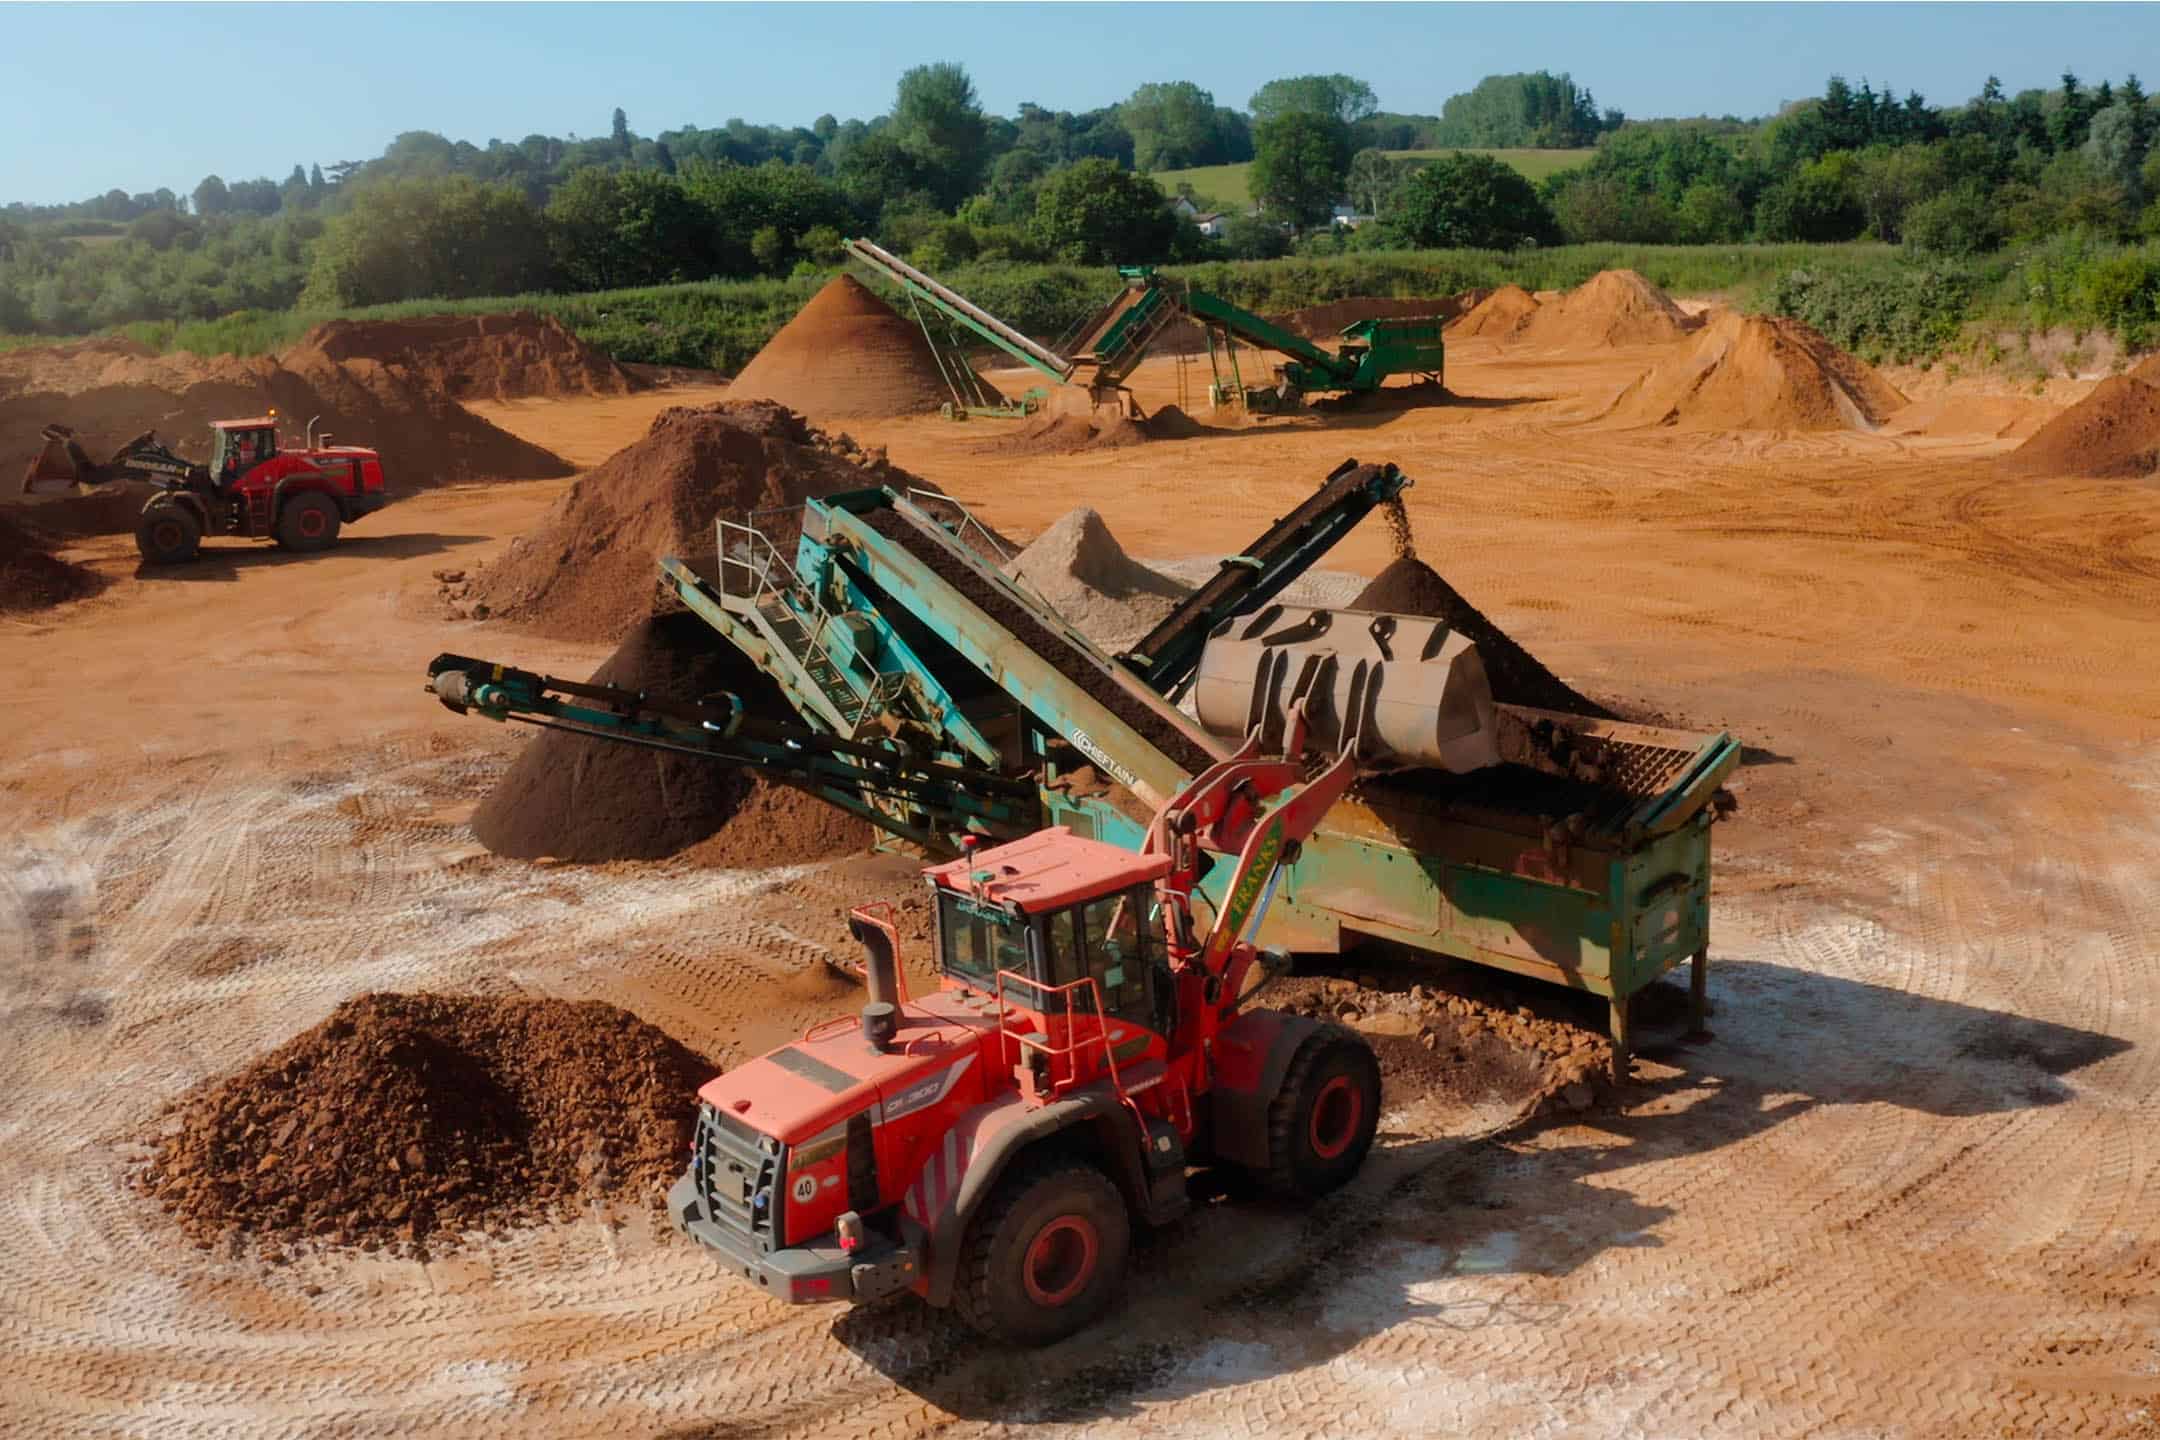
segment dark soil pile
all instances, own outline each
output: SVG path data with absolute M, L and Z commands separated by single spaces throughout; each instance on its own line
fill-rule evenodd
M 777 404 L 731 400 L 711 407 L 673 407 L 656 417 L 647 435 L 576 480 L 537 526 L 473 579 L 468 595 L 475 613 L 515 618 L 548 635 L 579 640 L 615 639 L 655 611 L 660 556 L 679 557 L 709 579 L 716 579 L 716 519 L 747 523 L 753 510 L 797 506 L 807 498 L 879 485 L 920 486 L 926 483 L 887 463 L 881 450 L 863 450 L 846 436 L 832 436 Z M 792 562 L 794 538 L 785 517 L 758 518 Z
M 1764 429 L 1794 431 L 1875 430 L 1907 403 L 1906 398 L 1864 362 L 1839 349 L 1807 325 L 1789 318 L 1725 312 L 1685 350 L 1646 372 L 1614 398 L 1605 415 L 1613 423 L 1697 430 Z
M 59 559 L 48 536 L 13 517 L 7 510 L 0 510 L 0 613 L 17 613 L 39 610 L 92 594 L 103 587 L 102 578 L 87 568 Z
M 1338 338 L 1346 327 L 1366 320 L 1427 317 L 1454 320 L 1491 292 L 1480 290 L 1444 297 L 1399 299 L 1384 297 L 1360 296 L 1337 300 L 1271 317 L 1274 323 L 1308 340 L 1330 340 Z
M 310 330 L 303 343 L 335 361 L 367 360 L 396 366 L 454 399 L 504 400 L 572 394 L 624 394 L 638 386 L 629 373 L 609 357 L 581 341 L 553 317 L 519 312 L 505 315 L 456 316 L 442 315 L 392 321 L 331 321 Z
M 840 275 L 826 285 L 744 367 L 733 382 L 730 398 L 771 400 L 817 418 L 880 418 L 932 413 L 952 398 L 920 326 L 897 312 L 851 276 Z
M 1612 712 L 1567 685 L 1449 585 L 1437 572 L 1413 555 L 1404 555 L 1387 566 L 1347 608 L 1440 618 L 1476 645 L 1496 701 L 1611 719 Z
M 468 1233 L 568 1213 L 588 1203 L 618 1199 L 660 1206 L 688 1151 L 695 1092 L 719 1067 L 628 1012 L 604 1003 L 380 993 L 360 996 L 246 1068 L 179 1101 L 134 1184 L 174 1214 L 184 1231 L 203 1248 L 240 1234 L 276 1244 L 310 1240 L 423 1253 Z
M 473 814 L 471 830 L 492 852 L 514 858 L 587 862 L 660 859 L 693 849 L 690 860 L 713 866 L 768 866 L 814 860 L 865 847 L 871 838 L 868 825 L 807 795 L 712 760 L 540 729 Z M 694 614 L 678 611 L 636 625 L 617 651 L 590 677 L 593 683 L 645 690 L 657 698 L 689 702 L 725 690 L 739 695 L 753 715 L 782 719 L 792 714 L 776 686 Z
M 2086 398 L 2045 424 L 2010 455 L 2005 463 L 2020 473 L 2101 478 L 2139 479 L 2160 473 L 2160 387 L 2135 377 L 2150 372 L 2160 381 L 2160 359 L 2127 374 L 2104 379 Z
M 1152 437 L 1144 423 L 1116 416 L 1091 415 L 1074 411 L 1044 410 L 1028 418 L 1012 431 L 994 436 L 983 449 L 1014 455 L 1058 455 L 1094 450 L 1123 448 L 1148 442 Z
M 339 360 L 304 343 L 274 359 L 141 354 L 107 350 L 12 355 L 0 370 L 0 455 L 28 457 L 42 448 L 42 427 L 56 421 L 76 429 L 87 451 L 102 459 L 142 432 L 154 430 L 178 452 L 194 460 L 208 460 L 212 420 L 255 416 L 276 408 L 285 445 L 303 445 L 310 420 L 320 417 L 316 434 L 380 450 L 392 492 L 469 479 L 562 477 L 574 472 L 562 459 L 475 416 L 429 383 L 401 368 L 366 359 Z M 116 506 L 107 522 L 113 531 L 133 528 L 132 510 L 122 524 Z M 76 520 L 89 527 L 102 518 L 85 508 Z

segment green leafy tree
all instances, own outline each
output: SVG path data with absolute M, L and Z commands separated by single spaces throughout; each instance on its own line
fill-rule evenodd
M 776 267 L 759 265 L 751 245 L 758 230 L 770 227 L 783 237 L 802 237 L 821 226 L 842 234 L 857 229 L 846 198 L 837 186 L 807 168 L 771 162 L 755 166 L 694 162 L 682 172 L 681 182 L 707 228 L 712 273 L 737 276 L 758 268 L 776 274 Z M 792 265 L 795 247 L 790 247 L 782 259 Z
M 216 174 L 207 175 L 194 189 L 191 197 L 194 214 L 205 217 L 225 214 L 230 208 L 229 193 L 224 181 Z
M 556 191 L 545 212 L 548 241 L 558 269 L 574 288 L 587 290 L 629 287 L 703 278 L 715 272 L 712 214 L 675 178 L 644 171 L 617 171 L 588 167 L 574 172 L 567 183 Z M 742 248 L 750 248 L 747 233 Z
M 526 199 L 514 186 L 484 184 L 465 176 L 374 180 L 357 184 L 348 209 L 329 223 L 315 247 L 307 294 L 309 302 L 334 307 L 366 305 L 416 298 L 452 298 L 508 294 L 547 287 L 553 277 L 546 234 Z
M 1281 223 L 1266 216 L 1242 216 L 1234 216 L 1226 223 L 1223 236 L 1224 249 L 1231 258 L 1251 260 L 1275 259 L 1288 254 L 1291 248 L 1291 238 Z
M 1132 138 L 1134 167 L 1144 171 L 1181 168 L 1216 163 L 1220 154 L 1218 109 L 1211 93 L 1188 81 L 1142 84 L 1117 109 L 1117 119 Z
M 1915 204 L 1905 215 L 1902 236 L 1905 249 L 1915 254 L 1952 259 L 1964 259 L 1994 251 L 2002 245 L 2006 232 L 2005 220 L 1990 192 L 1978 185 L 1966 185 Z
M 1853 171 L 1853 191 L 1865 220 L 1866 230 L 1876 238 L 1893 244 L 1902 239 L 1905 217 L 1911 208 L 1944 191 L 1949 182 L 1943 151 L 1936 146 L 1876 144 L 1859 153 Z
M 1559 237 L 1554 216 L 1532 186 L 1518 171 L 1487 155 L 1460 153 L 1446 156 L 1412 173 L 1397 195 L 1392 214 L 1381 222 L 1398 241 L 1415 247 L 1513 249 L 1526 244 L 1553 244 Z
M 1150 178 L 1123 171 L 1107 159 L 1089 158 L 1047 176 L 1038 190 L 1031 228 L 1040 244 L 1058 258 L 1077 264 L 1153 263 L 1169 258 L 1178 228 L 1160 187 Z
M 1364 81 L 1343 74 L 1291 76 L 1271 81 L 1257 90 L 1248 102 L 1256 127 L 1290 113 L 1302 113 L 1325 116 L 1347 127 L 1376 113 L 1377 101 L 1372 88 Z
M 1349 163 L 1349 127 L 1338 118 L 1307 111 L 1287 111 L 1260 123 L 1255 129 L 1255 156 L 1248 178 L 1249 189 L 1268 211 L 1301 226 L 1324 222 L 1342 192 Z
M 1840 151 L 1804 165 L 1766 189 L 1757 205 L 1756 222 L 1759 237 L 1767 241 L 1836 242 L 1858 238 L 1867 221 L 1853 182 L 1859 161 L 1851 152 Z
M 619 106 L 612 111 L 611 124 L 611 143 L 620 154 L 627 156 L 631 149 L 632 141 L 628 126 L 626 112 Z
M 890 128 L 894 139 L 916 162 L 928 187 L 943 208 L 952 208 L 976 189 L 989 159 L 988 125 L 964 66 L 945 62 L 911 68 L 901 76 Z
M 1357 152 L 1352 158 L 1346 175 L 1345 186 L 1354 206 L 1362 213 L 1374 216 L 1383 214 L 1402 177 L 1401 171 L 1378 150 L 1366 149 Z
M 1432 146 L 1495 148 L 1533 147 L 1576 148 L 1593 145 L 1601 134 L 1620 128 L 1622 117 L 1616 110 L 1601 115 L 1589 90 L 1575 86 L 1567 73 L 1541 72 L 1486 76 L 1472 90 L 1448 98 L 1427 139 Z
M 1737 194 L 1723 185 L 1705 179 L 1687 187 L 1674 211 L 1675 240 L 1688 244 L 1723 244 L 1737 242 L 1745 236 L 1747 213 Z

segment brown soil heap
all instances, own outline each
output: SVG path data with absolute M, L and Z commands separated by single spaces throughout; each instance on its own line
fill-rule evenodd
M 980 449 L 986 452 L 1019 455 L 1055 455 L 1105 449 L 1118 449 L 1147 442 L 1153 437 L 1146 423 L 1112 415 L 1095 415 L 1049 408 L 1030 417 L 1015 428 L 995 434 Z M 1178 427 L 1189 432 L 1192 423 L 1178 411 Z
M 1479 290 L 1451 296 L 1405 299 L 1364 296 L 1341 299 L 1271 317 L 1273 323 L 1309 340 L 1330 340 L 1338 338 L 1346 327 L 1370 319 L 1400 319 L 1426 317 L 1454 320 L 1491 293 Z
M 771 400 L 818 418 L 881 418 L 933 413 L 952 398 L 920 326 L 897 312 L 851 276 L 841 275 L 829 282 L 758 353 L 734 380 L 730 398 Z
M 2160 383 L 2160 356 L 2127 374 L 2105 378 L 2086 398 L 2039 429 L 2007 459 L 2011 468 L 2022 473 L 2099 478 L 2140 479 L 2160 473 L 2160 386 L 2136 377 L 2149 373 Z
M 0 457 L 29 457 L 42 446 L 41 429 L 54 421 L 75 427 L 90 454 L 103 458 L 143 431 L 154 430 L 184 456 L 208 459 L 211 421 L 278 411 L 286 444 L 302 444 L 310 418 L 340 442 L 379 449 L 392 492 L 471 478 L 543 478 L 569 475 L 573 469 L 558 457 L 483 420 L 401 368 L 366 359 L 338 360 L 305 342 L 275 358 L 154 356 L 110 346 L 31 350 L 0 357 Z
M 1595 347 L 1663 343 L 1679 339 L 1698 328 L 1700 323 L 1681 310 L 1663 291 L 1632 270 L 1605 271 L 1548 304 L 1539 305 L 1511 337 L 1521 343 L 1559 347 Z
M 59 559 L 46 535 L 15 518 L 7 509 L 0 509 L 0 613 L 17 613 L 38 610 L 90 595 L 102 588 L 103 581 L 93 570 Z
M 885 484 L 898 488 L 925 484 L 845 437 L 828 435 L 777 404 L 731 400 L 711 407 L 673 407 L 657 416 L 646 436 L 578 478 L 536 526 L 475 578 L 470 595 L 494 613 L 527 622 L 544 634 L 578 640 L 614 639 L 654 611 L 659 557 L 673 555 L 714 579 L 717 518 L 746 523 L 752 510 L 799 505 L 806 498 Z M 761 517 L 759 526 L 774 534 L 783 562 L 792 562 L 794 536 L 783 517 Z
M 1501 340 L 1508 339 L 1520 332 L 1540 308 L 1539 302 L 1527 291 L 1515 284 L 1505 284 L 1488 293 L 1447 327 L 1448 335 L 1458 338 L 1480 337 Z
M 276 1243 L 312 1240 L 422 1252 L 471 1232 L 566 1213 L 589 1202 L 620 1199 L 660 1206 L 688 1148 L 695 1091 L 719 1068 L 628 1012 L 604 1003 L 380 993 L 359 996 L 245 1069 L 183 1097 L 133 1183 L 175 1215 L 184 1232 L 203 1246 L 240 1234 Z
M 440 315 L 393 321 L 329 321 L 312 329 L 302 343 L 335 361 L 366 360 L 398 366 L 422 382 L 456 399 L 504 400 L 572 394 L 623 394 L 639 387 L 628 372 L 606 355 L 581 341 L 553 317 L 520 311 L 514 314 L 467 316 Z
M 1403 555 L 1390 564 L 1351 602 L 1350 609 L 1396 613 L 1443 619 L 1477 646 L 1496 701 L 1611 719 L 1612 712 L 1568 686 L 1414 555 Z
M 496 854 L 523 859 L 551 858 L 579 862 L 659 859 L 692 849 L 691 861 L 714 866 L 770 866 L 824 858 L 862 848 L 870 841 L 868 825 L 812 797 L 716 761 L 543 729 L 535 734 L 471 818 L 472 834 Z M 739 694 L 753 715 L 785 719 L 792 713 L 777 688 L 695 614 L 681 611 L 641 622 L 591 678 L 591 682 L 647 691 L 661 700 L 697 700 L 721 690 Z
M 1725 312 L 1685 351 L 1651 369 L 1614 397 L 1604 417 L 1621 425 L 1656 425 L 1688 430 L 1774 429 L 1794 431 L 1873 430 L 1906 404 L 1905 397 L 1863 362 L 1836 348 L 1811 328 L 1793 319 Z
M 1128 556 L 1095 509 L 1084 507 L 1066 513 L 1016 557 L 1009 570 L 1098 646 L 1115 652 L 1139 640 L 1189 593 L 1187 587 Z

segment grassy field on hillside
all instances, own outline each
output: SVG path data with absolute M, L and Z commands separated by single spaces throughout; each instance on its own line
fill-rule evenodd
M 1154 177 L 1168 193 L 1174 193 L 1179 182 L 1190 183 L 1197 194 L 1224 205 L 1241 206 L 1251 203 L 1248 182 L 1250 162 L 1154 172 Z M 1518 170 L 1535 183 L 1560 170 L 1586 163 L 1594 150 L 1494 149 L 1470 152 L 1492 155 Z M 1431 159 L 1455 152 L 1447 150 L 1387 152 L 1393 159 Z

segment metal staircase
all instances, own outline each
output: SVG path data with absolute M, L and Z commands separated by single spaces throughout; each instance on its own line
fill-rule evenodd
M 717 521 L 721 606 L 760 638 L 773 663 L 765 667 L 803 712 L 840 737 L 856 738 L 867 723 L 889 706 L 893 691 L 882 675 L 866 681 L 828 643 L 838 623 L 817 597 L 799 583 L 792 567 L 785 565 L 769 539 L 753 526 Z

